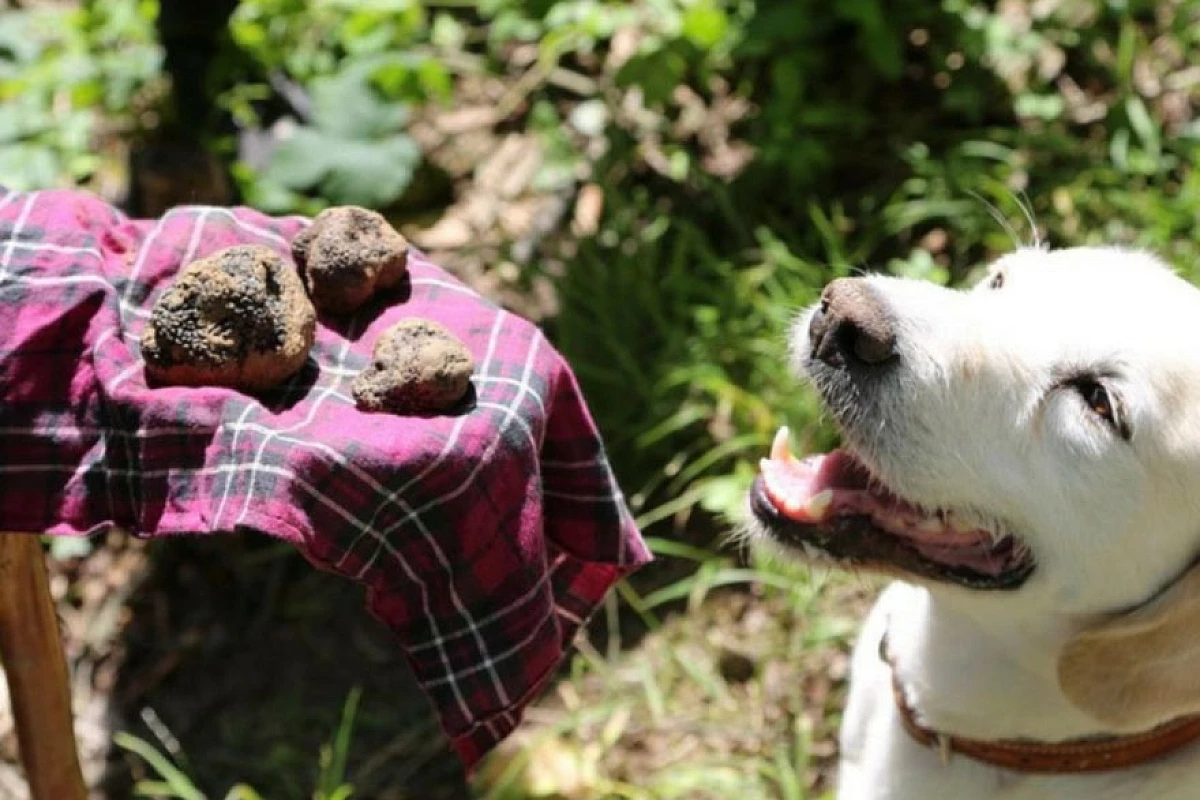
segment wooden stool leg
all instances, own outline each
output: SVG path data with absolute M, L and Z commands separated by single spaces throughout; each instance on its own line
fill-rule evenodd
M 44 556 L 37 535 L 0 533 L 0 660 L 6 675 L 16 727 L 21 758 L 33 800 L 84 800 L 87 794 L 78 759 L 74 735 L 68 674 L 59 633 L 56 611 L 49 590 Z

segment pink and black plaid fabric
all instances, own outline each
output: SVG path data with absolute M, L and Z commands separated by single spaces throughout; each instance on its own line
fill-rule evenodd
M 272 218 L 250 210 L 186 206 L 153 221 L 131 220 L 98 199 L 72 192 L 0 192 L 0 531 L 88 535 L 116 526 L 147 536 L 255 530 L 292 542 L 313 564 L 366 586 L 369 608 L 394 631 L 464 762 L 470 765 L 516 726 L 523 708 L 561 662 L 577 629 L 618 579 L 650 559 L 608 466 L 603 447 L 570 368 L 532 325 L 503 311 L 413 252 L 408 285 L 346 319 L 322 319 L 309 363 L 285 385 L 259 398 L 220 388 L 147 387 L 137 341 L 155 301 L 182 265 L 234 244 L 263 243 L 290 258 L 288 241 L 308 223 L 302 218 Z M 416 418 L 358 412 L 348 390 L 381 330 L 410 315 L 439 321 L 464 341 L 476 359 L 474 408 L 454 416 Z

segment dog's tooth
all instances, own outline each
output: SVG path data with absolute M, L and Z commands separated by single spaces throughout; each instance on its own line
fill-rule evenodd
M 916 526 L 919 531 L 926 533 L 938 533 L 944 530 L 944 525 L 937 517 L 928 517 L 921 520 Z
M 807 503 L 806 510 L 813 521 L 821 521 L 827 515 L 833 499 L 833 491 L 827 489 L 812 496 Z
M 770 455 L 771 460 L 784 461 L 788 461 L 792 459 L 789 440 L 790 436 L 789 430 L 787 426 L 783 426 L 778 429 L 771 446 Z
M 966 521 L 951 513 L 948 517 L 949 524 L 952 530 L 959 533 L 968 533 L 974 531 L 975 527 Z

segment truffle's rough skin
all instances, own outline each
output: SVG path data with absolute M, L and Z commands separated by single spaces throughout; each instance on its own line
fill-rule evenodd
M 148 376 L 162 383 L 192 386 L 225 386 L 247 391 L 262 391 L 277 385 L 298 371 L 306 361 L 315 337 L 316 313 L 296 272 L 278 253 L 260 244 L 231 247 L 185 266 L 156 303 L 140 341 Z
M 408 242 L 379 213 L 355 206 L 329 208 L 316 216 L 311 225 L 292 240 L 292 253 L 314 303 L 319 310 L 335 313 L 348 313 L 358 308 L 379 288 L 391 288 L 403 279 L 407 271 Z
M 427 414 L 450 410 L 464 398 L 470 386 L 470 379 L 474 366 L 470 352 L 452 333 L 434 322 L 414 318 L 401 321 L 384 331 L 375 343 L 373 363 L 356 377 L 353 387 L 353 395 L 361 409 L 402 414 Z

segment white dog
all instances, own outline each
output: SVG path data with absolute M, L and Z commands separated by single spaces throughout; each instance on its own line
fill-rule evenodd
M 1200 797 L 1200 567 L 1191 568 L 1200 552 L 1200 292 L 1144 253 L 1085 247 L 1054 252 L 1030 247 L 1005 256 L 972 291 L 954 291 L 915 281 L 878 277 L 835 280 L 793 328 L 794 367 L 814 383 L 843 432 L 846 449 L 797 461 L 782 431 L 750 495 L 758 535 L 814 560 L 896 576 L 868 618 L 853 656 L 850 692 L 842 730 L 838 796 L 843 800 L 969 800 L 980 798 L 1079 800 L 1194 800 Z

